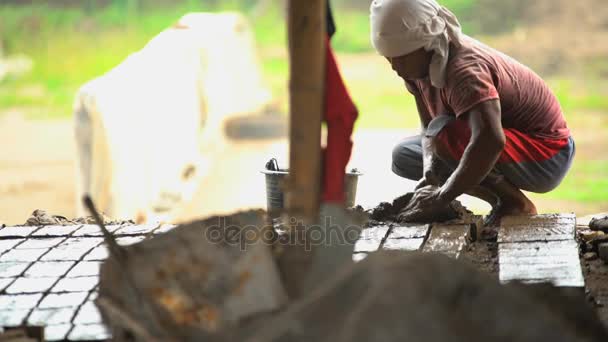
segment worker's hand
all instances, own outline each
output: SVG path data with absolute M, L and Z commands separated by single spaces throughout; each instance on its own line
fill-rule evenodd
M 445 200 L 441 197 L 440 188 L 436 186 L 430 185 L 421 188 L 417 190 L 407 206 L 398 214 L 398 220 L 404 222 L 421 222 L 430 221 L 438 217 L 443 215 L 450 210 L 449 206 L 449 202 Z
M 423 178 L 419 180 L 415 187 L 415 190 L 418 190 L 422 188 L 426 187 L 430 185 L 435 186 L 439 186 L 440 184 L 439 178 L 435 175 L 435 173 L 429 170 L 430 171 L 425 171 L 424 174 L 425 174 Z

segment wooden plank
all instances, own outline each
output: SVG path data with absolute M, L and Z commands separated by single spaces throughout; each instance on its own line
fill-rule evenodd
M 456 225 L 434 224 L 431 229 L 429 237 L 422 250 L 424 252 L 436 252 L 444 254 L 452 258 L 459 258 L 464 248 L 469 242 L 471 226 L 467 224 L 461 225 Z
M 290 72 L 290 172 L 288 179 L 285 199 L 287 208 L 291 214 L 304 220 L 305 223 L 312 223 L 317 220 L 319 211 L 321 180 L 321 125 L 324 100 L 325 54 L 325 41 L 326 37 L 325 26 L 325 2 L 321 0 L 290 0 L 288 7 L 288 25 Z
M 498 239 L 498 243 L 517 242 L 573 240 L 575 236 L 576 218 L 574 214 L 544 214 L 546 215 L 522 216 L 507 216 L 502 219 Z
M 527 283 L 549 282 L 558 287 L 584 287 L 584 280 L 578 254 L 578 244 L 574 239 L 561 241 L 503 243 L 499 244 L 499 278 L 502 283 L 516 280 Z

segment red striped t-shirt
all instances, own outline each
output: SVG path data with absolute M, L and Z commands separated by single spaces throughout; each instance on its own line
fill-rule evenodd
M 558 100 L 545 82 L 531 70 L 512 58 L 469 37 L 464 36 L 462 46 L 458 48 L 451 46 L 450 55 L 447 67 L 446 87 L 440 89 L 432 87 L 428 78 L 420 80 L 406 82 L 408 88 L 425 106 L 431 119 L 439 115 L 449 114 L 458 117 L 479 103 L 494 99 L 500 99 L 503 127 L 514 129 L 534 137 L 549 139 L 561 139 L 568 138 L 570 134 Z

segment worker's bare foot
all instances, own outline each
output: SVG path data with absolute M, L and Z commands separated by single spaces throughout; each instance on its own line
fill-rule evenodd
M 486 226 L 496 226 L 500 225 L 500 221 L 503 217 L 511 215 L 533 215 L 537 214 L 537 210 L 533 202 L 526 197 L 522 193 L 522 198 L 515 201 L 510 201 L 500 200 L 498 204 L 493 207 L 491 211 L 486 218 L 485 223 Z

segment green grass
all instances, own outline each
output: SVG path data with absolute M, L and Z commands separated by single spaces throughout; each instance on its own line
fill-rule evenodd
M 576 202 L 589 203 L 603 202 L 608 203 L 608 177 L 608 160 L 576 160 L 576 159 L 569 173 L 560 186 L 555 190 L 543 196 L 553 199 L 567 200 Z

